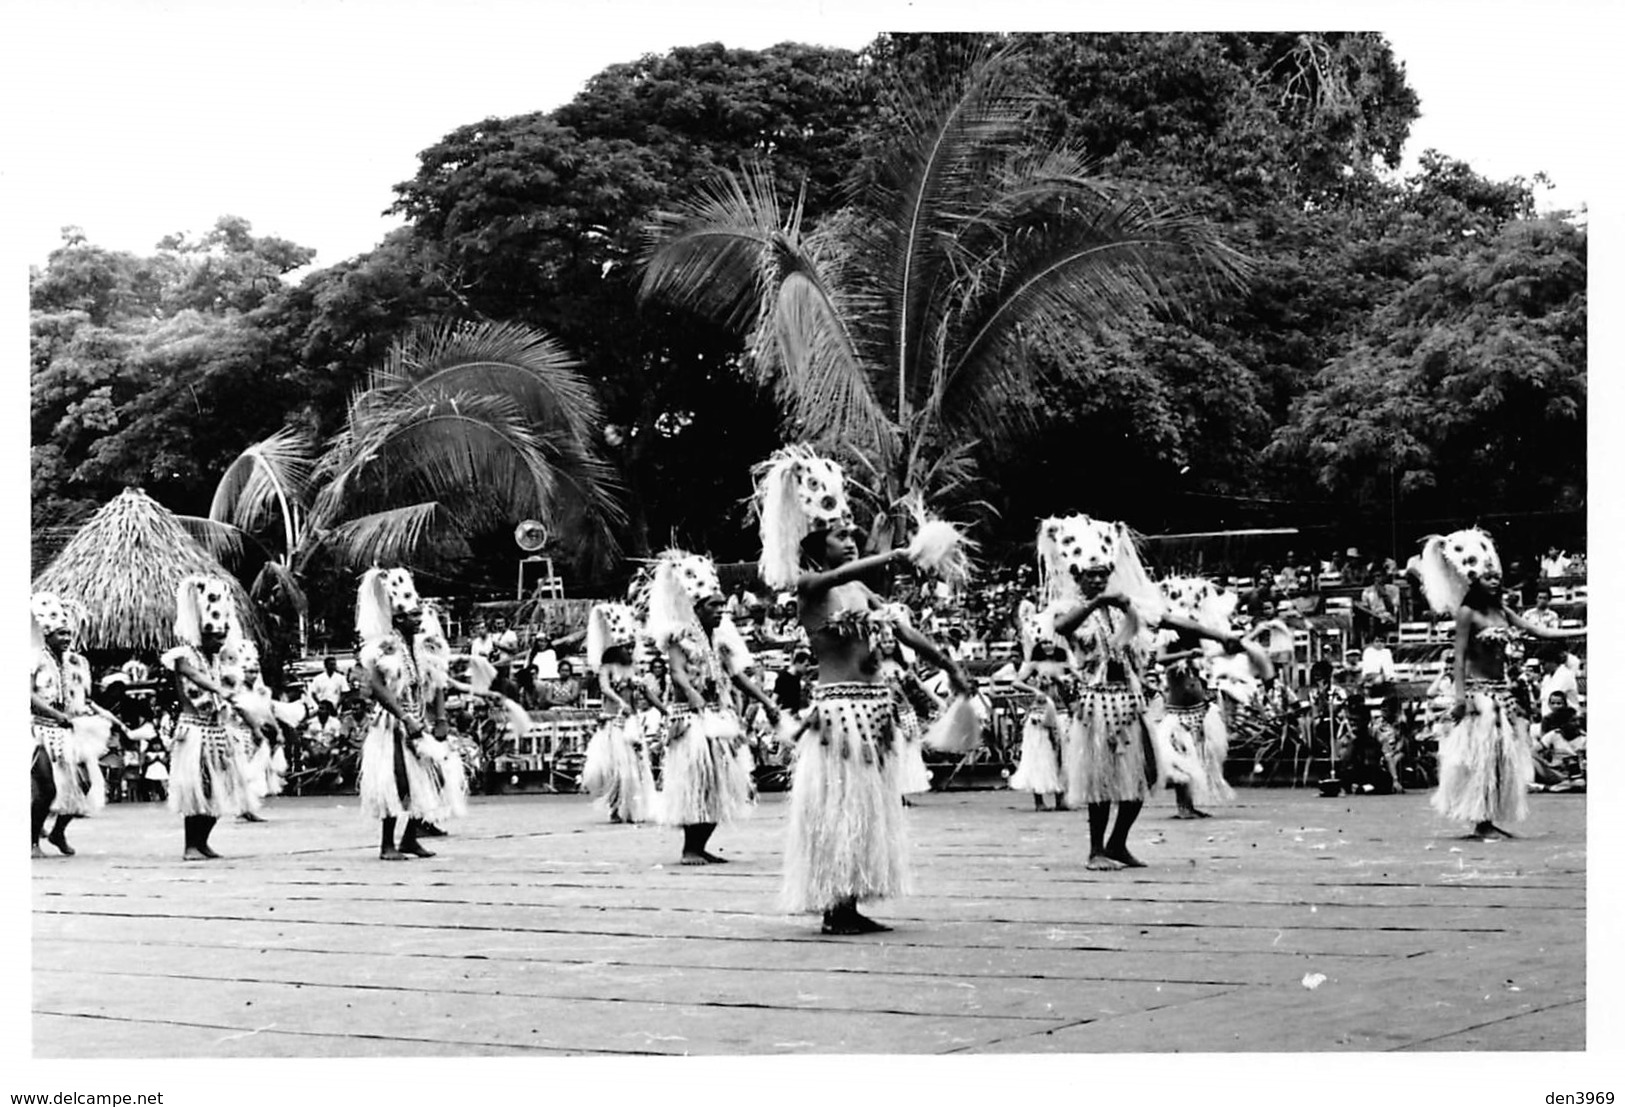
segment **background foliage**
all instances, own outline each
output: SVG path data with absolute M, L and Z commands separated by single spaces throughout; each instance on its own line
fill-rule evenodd
M 1017 555 L 1038 515 L 1065 508 L 1124 518 L 1150 532 L 1256 525 L 1317 526 L 1341 545 L 1400 546 L 1436 525 L 1585 507 L 1586 231 L 1569 220 L 1535 216 L 1535 180 L 1494 181 L 1435 151 L 1406 179 L 1394 167 L 1420 104 L 1386 42 L 1376 34 L 1041 34 L 1023 39 L 1044 140 L 1082 151 L 1097 173 L 1162 205 L 1202 216 L 1254 263 L 1250 281 L 1181 319 L 1125 319 L 1090 338 L 1093 354 L 1071 379 L 1050 379 L 1032 403 L 1036 429 L 971 442 L 989 547 Z M 635 556 L 675 541 L 741 560 L 755 555 L 743 509 L 748 467 L 782 441 L 784 411 L 744 368 L 742 337 L 683 310 L 637 303 L 641 226 L 747 159 L 760 160 L 803 205 L 810 228 L 844 207 L 877 172 L 897 116 L 881 89 L 928 78 L 971 43 L 959 36 L 885 35 L 861 53 L 791 44 L 760 51 L 692 46 L 610 67 L 557 110 L 469 123 L 427 146 L 394 205 L 408 222 L 365 255 L 313 270 L 313 252 L 225 215 L 202 239 L 165 238 L 148 257 L 99 248 L 74 228 L 30 282 L 33 521 L 37 556 L 125 485 L 140 486 L 178 513 L 204 514 L 219 476 L 240 450 L 291 423 L 324 440 L 343 428 L 349 396 L 414 327 L 461 321 L 523 324 L 547 332 L 578 362 L 603 414 L 601 450 L 615 470 L 627 516 L 616 539 Z M 421 568 L 439 589 L 506 587 L 514 570 L 507 524 L 470 539 L 458 557 Z M 1582 535 L 1579 516 L 1531 515 L 1530 543 Z

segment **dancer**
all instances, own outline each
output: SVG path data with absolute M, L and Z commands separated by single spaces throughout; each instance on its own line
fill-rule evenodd
M 127 735 L 124 726 L 90 700 L 91 672 L 86 659 L 73 650 L 75 620 L 56 594 L 41 592 L 31 598 L 32 631 L 31 726 L 34 745 L 31 766 L 31 858 L 44 858 L 39 842 L 48 815 L 56 816 L 47 840 L 65 857 L 76 854 L 66 839 L 66 829 L 74 818 L 94 813 L 106 804 L 106 791 L 99 759 L 111 729 Z M 86 725 L 90 719 L 106 719 L 99 725 Z
M 635 667 L 634 653 L 639 631 L 634 611 L 626 604 L 598 604 L 589 612 L 586 647 L 586 665 L 598 674 L 606 718 L 588 744 L 582 776 L 583 788 L 598 795 L 595 805 L 608 813 L 610 823 L 632 823 L 645 821 L 653 815 L 656 793 L 641 721 L 632 703 L 639 692 L 663 714 L 657 687 Z
M 909 616 L 906 606 L 899 604 L 887 604 L 887 620 L 880 622 L 876 642 L 880 676 L 892 690 L 896 706 L 900 745 L 899 784 L 905 806 L 912 806 L 910 795 L 929 792 L 933 779 L 923 757 L 923 739 L 925 723 L 943 709 L 943 702 L 923 684 L 913 669 L 914 653 L 899 641 L 891 629 L 893 623 L 907 623 Z
M 262 681 L 259 652 L 251 641 L 245 640 L 238 646 L 243 676 L 240 688 L 241 707 L 253 721 L 249 724 L 239 712 L 230 712 L 223 718 L 228 730 L 240 745 L 249 768 L 249 783 L 252 806 L 237 817 L 245 822 L 265 822 L 260 812 L 265 799 L 281 793 L 287 765 L 269 689 Z
M 724 611 L 725 600 L 710 558 L 670 549 L 661 555 L 646 586 L 649 633 L 666 657 L 670 673 L 671 696 L 667 706 L 668 729 L 659 812 L 660 823 L 684 829 L 681 865 L 724 863 L 706 848 L 716 828 L 744 815 L 749 805 L 750 782 L 735 749 L 743 739 L 743 727 L 730 693 L 729 684 L 763 705 L 775 727 L 781 715 L 769 696 L 744 674 L 751 656 L 742 636 Z
M 1200 577 L 1173 577 L 1159 583 L 1167 610 L 1158 661 L 1163 665 L 1163 713 L 1154 730 L 1165 766 L 1165 776 L 1176 794 L 1176 819 L 1208 818 L 1210 814 L 1195 807 L 1195 798 L 1226 803 L 1234 799 L 1234 792 L 1223 776 L 1230 738 L 1220 701 L 1209 693 L 1203 661 L 1210 655 L 1205 643 L 1218 643 L 1211 652 L 1247 658 L 1255 671 L 1273 675 L 1273 666 L 1263 648 L 1234 634 L 1229 625 L 1236 598 L 1233 593 L 1222 593 L 1210 582 Z
M 362 747 L 359 788 L 363 815 L 381 821 L 380 860 L 396 861 L 436 856 L 419 842 L 423 824 L 465 814 L 467 786 L 462 762 L 445 741 L 448 728 L 445 699 L 451 653 L 436 616 L 422 605 L 409 570 L 373 568 L 363 575 L 356 600 L 356 631 L 364 644 L 358 659 L 359 670 L 366 675 L 375 706 Z M 396 822 L 405 819 L 398 848 L 395 843 Z
M 163 665 L 175 673 L 180 707 L 171 756 L 168 808 L 183 817 L 185 861 L 214 860 L 220 856 L 209 846 L 209 837 L 218 819 L 251 810 L 256 802 L 250 781 L 251 771 L 243 745 L 231 732 L 240 724 L 255 728 L 253 705 L 243 695 L 242 636 L 234 599 L 225 581 L 196 575 L 185 579 L 177 589 L 175 635 L 182 643 L 161 656 Z
M 1539 639 L 1567 639 L 1585 636 L 1586 629 L 1561 630 L 1535 625 L 1503 604 L 1500 558 L 1489 535 L 1474 527 L 1425 540 L 1419 566 L 1424 595 L 1435 613 L 1455 616 L 1454 682 L 1455 697 L 1450 726 L 1439 746 L 1439 784 L 1431 800 L 1434 810 L 1446 818 L 1473 822 L 1474 828 L 1466 837 L 1483 841 L 1513 837 L 1497 823 L 1527 818 L 1527 794 L 1533 776 L 1528 717 L 1512 693 L 1508 679 L 1506 651 L 1517 630 Z
M 1091 851 L 1085 867 L 1095 871 L 1144 866 L 1127 848 L 1127 836 L 1162 772 L 1147 713 L 1144 686 L 1152 634 L 1163 615 L 1163 599 L 1143 567 L 1133 533 L 1123 523 L 1099 521 L 1082 514 L 1042 520 L 1037 543 L 1042 593 L 1056 633 L 1066 642 L 1082 687 L 1073 710 L 1067 750 L 1067 802 L 1073 806 L 1087 805 Z M 1115 803 L 1118 812 L 1114 823 L 1110 811 Z
M 973 690 L 962 671 L 938 647 L 889 610 L 863 582 L 863 577 L 905 558 L 931 566 L 954 556 L 955 544 L 936 523 L 929 537 L 901 550 L 860 558 L 839 466 L 798 445 L 781 450 L 756 468 L 756 501 L 763 547 L 758 569 L 765 583 L 776 590 L 796 589 L 798 616 L 807 633 L 818 670 L 811 705 L 798 733 L 787 839 L 783 902 L 790 912 L 821 911 L 824 934 L 852 935 L 890 930 L 859 913 L 857 903 L 907 893 L 909 881 L 906 823 L 900 799 L 900 737 L 896 697 L 879 676 L 876 646 L 884 628 L 946 673 L 955 692 L 969 696 Z
M 1023 720 L 1022 743 L 1016 770 L 1009 779 L 1010 789 L 1032 792 L 1035 811 L 1045 811 L 1044 795 L 1053 795 L 1055 812 L 1069 809 L 1065 801 L 1066 781 L 1063 766 L 1069 720 L 1063 719 L 1062 705 L 1066 704 L 1069 668 L 1065 647 L 1054 632 L 1053 611 L 1040 612 L 1028 602 L 1019 615 L 1024 660 L 1012 686 L 1034 697 Z

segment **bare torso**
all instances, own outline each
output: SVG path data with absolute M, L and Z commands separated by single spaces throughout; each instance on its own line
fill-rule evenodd
M 807 631 L 810 646 L 817 664 L 817 683 L 857 682 L 874 683 L 880 681 L 879 660 L 872 649 L 866 633 L 853 632 L 859 628 L 842 625 L 842 617 L 853 618 L 848 613 L 866 614 L 878 607 L 878 602 L 868 587 L 860 582 L 855 581 L 820 590 L 801 590 L 797 612 L 802 626 Z

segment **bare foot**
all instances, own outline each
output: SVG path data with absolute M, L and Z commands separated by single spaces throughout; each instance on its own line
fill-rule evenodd
M 67 842 L 64 833 L 60 830 L 54 830 L 46 839 L 65 856 L 73 856 L 76 852 Z
M 205 854 L 195 847 L 189 847 L 184 850 L 183 860 L 188 861 L 205 861 L 210 859 L 209 855 Z
M 1489 822 L 1479 823 L 1472 832 L 1463 837 L 1468 840 L 1491 841 L 1505 839 L 1513 839 L 1515 836 Z
M 261 823 L 266 821 L 262 816 L 250 811 L 245 811 L 239 815 L 238 820 L 253 823 Z
M 1115 849 L 1108 847 L 1107 856 L 1118 862 L 1124 867 L 1146 867 L 1145 863 L 1137 859 L 1124 847 L 1119 847 Z
M 381 861 L 407 861 L 412 859 L 411 856 L 396 849 L 381 850 L 379 857 Z
M 609 819 L 609 823 L 616 824 L 623 823 L 625 820 L 617 813 L 612 813 Z
M 715 864 L 728 863 L 728 859 L 713 854 L 707 851 L 701 851 L 700 856 L 704 859 L 705 863 L 711 863 Z
M 681 856 L 679 864 L 686 866 L 695 866 L 709 864 L 708 857 L 704 852 L 691 852 L 685 851 Z
M 31 859 L 43 859 L 47 856 L 37 843 L 31 844 Z
M 1113 871 L 1120 870 L 1125 867 L 1122 863 L 1105 854 L 1091 854 L 1086 864 L 1086 869 L 1098 871 Z
M 402 843 L 398 852 L 421 858 L 430 858 L 437 855 L 432 851 L 429 851 L 420 844 L 416 842 Z
M 1185 810 L 1177 810 L 1170 818 L 1178 820 L 1191 820 L 1202 817 L 1195 809 Z

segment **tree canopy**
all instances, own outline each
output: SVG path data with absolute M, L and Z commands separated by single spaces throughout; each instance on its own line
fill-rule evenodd
M 571 352 L 597 411 L 591 435 L 627 511 L 610 536 L 633 556 L 675 541 L 741 560 L 754 554 L 744 510 L 749 466 L 788 438 L 814 408 L 787 406 L 742 329 L 665 300 L 639 302 L 641 229 L 657 211 L 675 212 L 732 174 L 744 193 L 771 180 L 777 233 L 859 299 L 884 293 L 897 270 L 875 253 L 908 188 L 897 159 L 926 95 L 967 52 L 1005 52 L 1023 123 L 998 143 L 998 172 L 1055 173 L 1059 151 L 1072 178 L 1160 217 L 1174 212 L 1249 261 L 1246 283 L 1219 281 L 1179 312 L 1097 312 L 1093 327 L 1025 330 L 997 380 L 1021 387 L 948 395 L 961 377 L 941 375 L 942 457 L 978 479 L 986 544 L 1014 550 L 1030 541 L 1033 516 L 1067 507 L 1126 518 L 1146 530 L 1327 523 L 1359 537 L 1394 514 L 1417 523 L 1585 505 L 1586 229 L 1574 220 L 1534 213 L 1539 180 L 1491 180 L 1440 151 L 1401 177 L 1397 159 L 1421 106 L 1390 46 L 1375 33 L 885 35 L 859 53 L 790 43 L 759 51 L 706 44 L 633 59 L 597 74 L 569 104 L 427 136 L 417 173 L 395 189 L 404 225 L 364 256 L 306 273 L 313 252 L 224 215 L 202 237 L 168 236 L 146 256 L 100 248 L 78 227 L 30 278 L 32 479 L 36 555 L 126 486 L 140 486 L 178 514 L 202 515 L 233 458 L 287 426 L 323 443 L 345 432 L 352 398 L 401 338 L 444 321 L 537 328 Z M 917 359 L 929 343 L 971 333 L 976 304 L 1019 271 L 1010 260 L 1041 233 L 1036 217 L 997 250 L 970 208 L 950 234 L 968 249 L 938 253 L 905 329 Z M 511 540 L 474 538 L 445 575 L 474 588 L 511 579 Z M 935 385 L 914 396 L 877 388 L 878 412 L 923 411 Z

